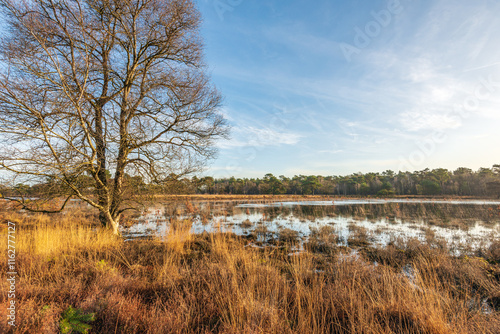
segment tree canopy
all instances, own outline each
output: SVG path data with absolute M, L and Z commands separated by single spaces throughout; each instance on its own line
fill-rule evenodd
M 13 183 L 47 183 L 49 179 L 57 188 L 56 194 L 80 198 L 99 210 L 101 222 L 117 231 L 120 214 L 125 210 L 126 176 L 139 176 L 148 183 L 163 183 L 172 172 L 180 175 L 195 171 L 215 154 L 214 140 L 227 135 L 227 126 L 219 111 L 223 97 L 210 82 L 203 59 L 203 46 L 199 32 L 201 17 L 192 0 L 34 0 L 30 1 L 0 0 L 5 27 L 0 52 L 0 167 Z M 27 209 L 35 210 L 26 202 L 22 202 Z

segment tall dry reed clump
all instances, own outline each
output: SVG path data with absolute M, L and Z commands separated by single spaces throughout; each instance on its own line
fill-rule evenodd
M 89 316 L 76 318 L 81 324 L 91 326 L 89 333 L 406 333 L 498 333 L 500 329 L 499 281 L 500 277 L 499 261 L 485 253 L 485 258 L 470 257 L 452 258 L 446 251 L 411 242 L 402 249 L 395 246 L 354 253 L 333 248 L 321 253 L 313 250 L 291 255 L 287 242 L 272 248 L 259 249 L 246 247 L 244 241 L 230 234 L 189 235 L 188 222 L 178 222 L 170 229 L 169 236 L 162 240 L 126 242 L 108 233 L 79 221 L 82 215 L 76 215 L 55 217 L 37 216 L 33 224 L 18 223 L 17 240 L 17 263 L 19 275 L 16 288 L 17 308 L 17 333 L 59 333 L 70 311 Z M 1 333 L 13 332 L 6 322 L 7 290 L 5 275 L 1 280 Z M 3 228 L 1 239 L 4 250 L 6 246 L 6 232 Z M 2 274 L 6 272 L 6 261 L 1 261 Z M 489 254 L 496 254 L 494 248 Z

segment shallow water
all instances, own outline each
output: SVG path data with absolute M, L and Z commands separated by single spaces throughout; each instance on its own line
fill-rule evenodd
M 403 199 L 351 199 L 349 200 L 316 201 L 291 201 L 268 203 L 250 203 L 240 204 L 239 207 L 261 207 L 294 206 L 300 205 L 317 206 L 333 206 L 348 205 L 371 204 L 405 203 L 430 204 L 447 204 L 460 205 L 464 204 L 477 205 L 500 205 L 500 201 L 470 200 L 447 200 Z
M 339 245 L 348 245 L 361 236 L 371 245 L 385 245 L 396 240 L 404 243 L 411 239 L 417 239 L 422 241 L 445 242 L 453 249 L 473 249 L 486 246 L 494 239 L 500 237 L 500 201 L 468 200 L 363 199 L 349 200 L 277 202 L 258 203 L 252 202 L 201 202 L 157 204 L 152 206 L 136 219 L 131 227 L 122 229 L 122 233 L 126 238 L 149 237 L 166 237 L 170 231 L 171 220 L 188 220 L 192 222 L 190 228 L 192 233 L 214 232 L 218 231 L 234 233 L 238 235 L 254 235 L 256 239 L 264 244 L 278 238 L 283 231 L 290 230 L 298 232 L 299 241 L 306 241 L 313 230 L 330 225 Z

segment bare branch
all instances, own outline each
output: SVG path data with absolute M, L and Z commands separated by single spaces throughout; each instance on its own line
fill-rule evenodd
M 99 209 L 101 222 L 116 227 L 126 199 L 128 177 L 139 176 L 150 182 L 166 179 L 171 173 L 184 174 L 200 168 L 205 160 L 214 157 L 214 141 L 227 135 L 227 127 L 219 111 L 222 101 L 220 94 L 211 84 L 203 62 L 203 46 L 199 34 L 200 16 L 192 0 L 32 0 L 28 1 L 0 0 L 0 5 L 6 29 L 1 40 L 3 47 L 0 51 L 0 168 L 14 179 L 43 184 L 48 177 L 62 189 Z

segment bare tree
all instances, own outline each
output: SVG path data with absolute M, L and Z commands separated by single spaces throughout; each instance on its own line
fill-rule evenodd
M 203 46 L 199 36 L 200 16 L 192 0 L 0 0 L 5 26 L 0 53 L 0 167 L 4 176 L 25 182 L 41 182 L 47 178 L 57 183 L 60 194 L 81 199 L 99 210 L 101 222 L 118 233 L 120 215 L 125 210 L 124 181 L 126 175 L 141 175 L 150 182 L 161 182 L 169 173 L 191 173 L 215 153 L 214 140 L 227 135 L 227 126 L 219 111 L 222 97 L 210 82 L 203 59 Z M 22 202 L 27 209 L 35 210 L 26 202 Z M 91 183 L 82 182 L 82 178 L 91 179 Z M 89 186 L 95 191 L 89 195 Z

